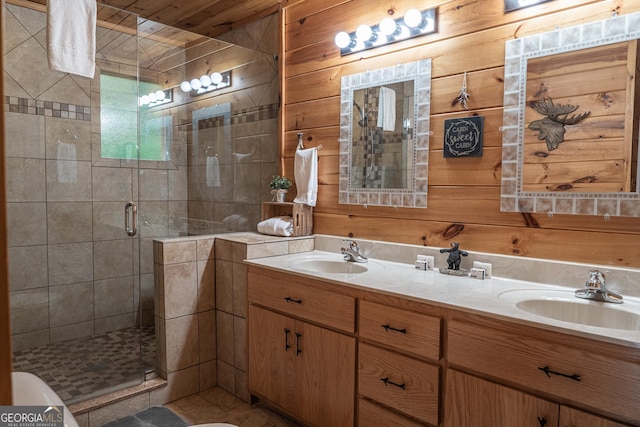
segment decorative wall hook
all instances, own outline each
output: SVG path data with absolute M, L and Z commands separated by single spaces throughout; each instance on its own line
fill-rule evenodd
M 452 106 L 454 106 L 459 103 L 466 109 L 468 109 L 468 101 L 470 97 L 467 87 L 467 74 L 465 70 L 464 74 L 462 87 L 458 95 L 455 99 L 452 104 Z

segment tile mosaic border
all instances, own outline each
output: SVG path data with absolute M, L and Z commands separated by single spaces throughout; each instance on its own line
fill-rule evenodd
M 40 100 L 10 96 L 5 96 L 5 111 L 9 112 L 43 116 L 47 117 L 71 119 L 86 121 L 91 121 L 91 107 L 87 106 Z

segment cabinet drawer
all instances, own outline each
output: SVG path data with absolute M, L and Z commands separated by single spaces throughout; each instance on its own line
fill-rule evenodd
M 369 339 L 418 355 L 436 360 L 440 358 L 441 319 L 437 317 L 421 314 L 366 301 L 360 301 L 359 332 L 361 337 Z
M 363 427 L 369 427 L 373 426 L 384 427 L 395 427 L 399 426 L 406 427 L 420 427 L 424 425 L 397 414 L 370 401 L 366 399 L 359 399 L 358 422 L 358 426 Z
M 521 333 L 499 330 L 460 321 L 453 320 L 448 323 L 448 359 L 451 365 L 460 366 L 571 401 L 583 406 L 631 420 L 640 420 L 640 365 L 601 354 L 589 352 L 555 342 L 533 337 L 526 327 Z
M 317 289 L 301 283 L 292 281 L 286 282 L 261 274 L 249 272 L 248 277 L 248 297 L 250 302 L 271 308 L 278 311 L 340 330 L 351 333 L 355 333 L 355 298 L 321 289 Z
M 439 368 L 424 362 L 370 345 L 361 343 L 359 347 L 359 368 L 358 377 L 360 394 L 406 414 L 434 425 L 438 424 Z

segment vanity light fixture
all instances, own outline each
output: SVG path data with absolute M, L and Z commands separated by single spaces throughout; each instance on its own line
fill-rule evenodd
M 168 88 L 170 89 L 157 90 L 146 95 L 141 96 L 139 99 L 139 106 L 153 107 L 165 104 L 172 102 L 173 88 Z
M 505 12 L 508 12 L 520 9 L 539 4 L 551 1 L 553 0 L 505 0 Z
M 180 85 L 181 90 L 186 93 L 189 93 L 193 96 L 204 94 L 216 90 L 231 86 L 231 71 L 218 72 L 215 72 L 209 75 L 204 75 L 199 78 L 195 78 L 189 81 L 183 81 Z
M 411 9 L 406 12 L 404 16 L 396 19 L 388 17 L 384 18 L 379 24 L 372 26 L 365 24 L 358 26 L 356 30 L 350 33 L 343 31 L 336 34 L 334 41 L 339 48 L 342 56 L 396 42 L 423 35 L 430 34 L 437 32 L 436 19 L 437 8 L 425 10 Z

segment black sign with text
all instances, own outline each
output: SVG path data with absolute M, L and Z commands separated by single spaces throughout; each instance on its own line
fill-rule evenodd
M 446 119 L 444 126 L 444 158 L 459 157 L 482 157 L 483 137 L 483 116 L 471 116 L 471 117 L 452 119 Z

